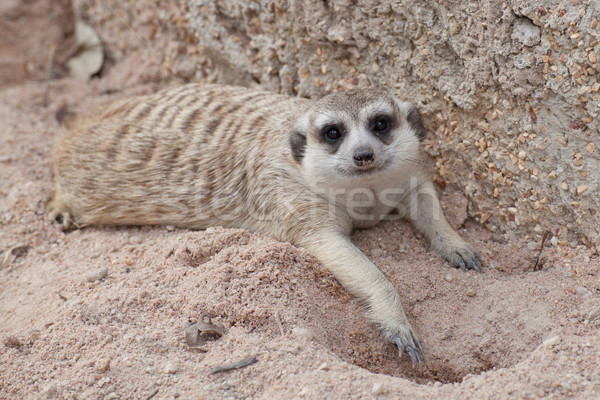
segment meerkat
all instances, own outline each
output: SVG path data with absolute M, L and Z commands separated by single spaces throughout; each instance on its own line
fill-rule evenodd
M 369 319 L 380 327 L 386 339 L 397 346 L 400 356 L 405 350 L 414 362 L 422 360 L 422 347 L 404 312 L 396 288 L 351 241 L 349 236 L 353 229 L 373 226 L 395 210 L 395 215 L 407 217 L 428 241 L 432 249 L 456 268 L 480 270 L 482 264 L 478 253 L 450 227 L 442 213 L 430 176 L 425 170 L 420 146 L 424 133 L 419 112 L 410 104 L 399 100 L 385 90 L 368 90 L 334 93 L 315 101 L 233 86 L 189 84 L 145 96 L 122 100 L 74 118 L 56 139 L 53 149 L 54 195 L 49 204 L 49 216 L 65 229 L 80 228 L 91 224 L 114 225 L 171 225 L 194 229 L 204 229 L 213 226 L 242 228 L 305 248 L 327 268 L 345 289 L 364 303 Z

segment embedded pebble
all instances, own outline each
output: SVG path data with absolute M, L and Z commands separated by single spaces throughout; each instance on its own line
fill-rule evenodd
M 587 297 L 591 295 L 591 293 L 587 288 L 580 286 L 576 288 L 576 294 L 580 296 Z
M 328 370 L 329 368 L 328 364 L 325 362 L 321 364 L 318 368 L 318 370 Z
M 105 398 L 105 400 L 119 400 L 120 398 L 120 396 L 115 392 L 110 392 Z
M 89 282 L 93 282 L 104 279 L 108 274 L 108 268 L 105 267 L 98 270 L 90 272 L 87 276 L 87 281 Z
M 381 257 L 383 254 L 383 250 L 380 248 L 376 248 L 372 250 L 371 253 L 373 257 Z
M 174 374 L 178 372 L 179 372 L 179 367 L 176 362 L 170 361 L 166 364 L 164 371 L 165 373 L 170 374 Z
M 133 236 L 129 238 L 129 243 L 133 245 L 138 245 L 142 243 L 143 242 L 143 238 L 139 236 Z
M 449 272 L 447 275 L 446 273 L 445 279 L 447 282 L 451 282 L 453 279 L 452 275 Z
M 110 369 L 110 365 L 111 359 L 107 358 L 103 358 L 96 361 L 94 365 L 95 370 L 100 373 L 103 373 Z
M 55 384 L 51 384 L 46 390 L 45 395 L 47 399 L 56 398 L 58 395 L 58 388 Z
M 311 341 L 314 337 L 314 335 L 309 329 L 298 327 L 294 327 L 292 330 L 293 334 L 299 338 L 307 341 Z
M 547 339 L 543 342 L 543 345 L 547 347 L 553 346 L 559 344 L 561 341 L 561 337 L 559 336 L 554 336 L 554 337 Z
M 474 297 L 476 295 L 476 291 L 474 289 L 470 289 L 468 290 L 467 290 L 465 294 L 467 295 L 465 296 Z
M 384 387 L 381 383 L 377 382 L 375 382 L 371 390 L 372 394 L 377 395 L 383 394 L 385 392 L 385 388 Z
M 529 19 L 525 18 L 517 18 L 514 23 L 513 28 L 513 32 L 511 38 L 520 42 L 526 46 L 534 46 L 541 42 L 541 31 L 540 27 L 533 24 Z

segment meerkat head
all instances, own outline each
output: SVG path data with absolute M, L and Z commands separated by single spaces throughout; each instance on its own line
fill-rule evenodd
M 360 181 L 376 179 L 378 175 L 392 177 L 412 166 L 418 161 L 420 152 L 419 143 L 424 137 L 424 131 L 419 113 L 416 108 L 408 103 L 402 102 L 384 91 L 364 90 L 365 91 L 333 93 L 316 102 L 297 122 L 291 133 L 290 142 L 293 157 L 302 167 L 303 172 L 311 182 L 319 181 L 346 184 L 350 181 Z

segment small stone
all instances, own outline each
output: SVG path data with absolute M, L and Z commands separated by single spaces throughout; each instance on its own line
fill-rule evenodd
M 465 296 L 474 297 L 476 295 L 476 291 L 473 289 L 469 289 L 465 294 L 467 295 Z
M 294 355 L 297 355 L 302 349 L 302 347 L 300 346 L 292 346 L 285 349 L 285 350 L 290 353 Z
M 481 216 L 481 223 L 484 224 L 493 216 L 493 213 L 490 211 L 488 211 Z M 495 188 L 494 191 L 494 197 L 498 197 L 499 196 L 499 192 L 498 188 Z
M 561 337 L 559 336 L 554 336 L 554 337 L 547 339 L 543 342 L 543 345 L 547 347 L 551 347 L 556 345 L 560 343 L 561 341 Z
M 93 282 L 104 279 L 108 274 L 108 268 L 105 267 L 98 270 L 90 272 L 87 277 L 87 281 L 89 282 Z
M 142 243 L 143 242 L 143 238 L 139 236 L 133 236 L 129 238 L 129 243 L 133 245 L 138 245 Z
M 538 249 L 539 246 L 537 242 L 528 242 L 527 245 L 528 249 L 531 251 Z
M 587 297 L 591 295 L 591 293 L 587 288 L 580 286 L 576 288 L 576 294 L 583 297 Z
M 111 359 L 107 358 L 102 358 L 104 359 L 97 360 L 95 364 L 94 365 L 95 370 L 100 373 L 103 373 L 110 369 L 110 365 Z
M 119 400 L 120 398 L 120 396 L 115 392 L 110 392 L 105 398 L 105 400 Z
M 518 41 L 526 46 L 534 46 L 541 42 L 541 32 L 540 28 L 532 23 L 529 19 L 525 18 L 516 18 L 518 19 L 514 22 L 513 31 L 511 38 Z
M 179 372 L 179 367 L 176 362 L 170 361 L 165 365 L 164 372 L 168 374 L 174 374 L 178 372 Z
M 313 340 L 314 336 L 313 332 L 312 332 L 308 329 L 300 327 L 296 327 L 292 329 L 293 334 L 299 338 L 309 341 Z
M 376 381 L 373 385 L 372 390 L 371 389 L 372 394 L 377 395 L 383 394 L 385 392 L 385 388 L 384 387 L 381 383 L 377 382 Z
M 446 273 L 445 280 L 448 282 L 452 282 L 453 278 L 451 274 L 449 272 L 447 275 Z
M 58 388 L 55 384 L 51 384 L 46 390 L 45 395 L 47 399 L 56 398 L 58 395 Z
M 383 254 L 383 250 L 380 248 L 376 248 L 372 250 L 371 253 L 373 257 L 381 257 Z
M 325 362 L 323 362 L 318 368 L 318 370 L 328 370 L 329 368 L 328 364 Z

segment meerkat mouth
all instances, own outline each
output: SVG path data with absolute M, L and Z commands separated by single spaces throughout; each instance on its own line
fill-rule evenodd
M 350 169 L 345 170 L 339 169 L 339 172 L 349 175 L 354 176 L 366 176 L 373 175 L 379 173 L 383 171 L 390 165 L 390 161 L 383 162 L 384 163 L 367 167 L 354 167 Z
M 371 175 L 379 172 L 383 169 L 381 167 L 373 166 L 374 167 L 362 168 L 358 168 L 351 171 L 350 172 L 351 175 L 357 175 L 361 176 L 366 175 Z

